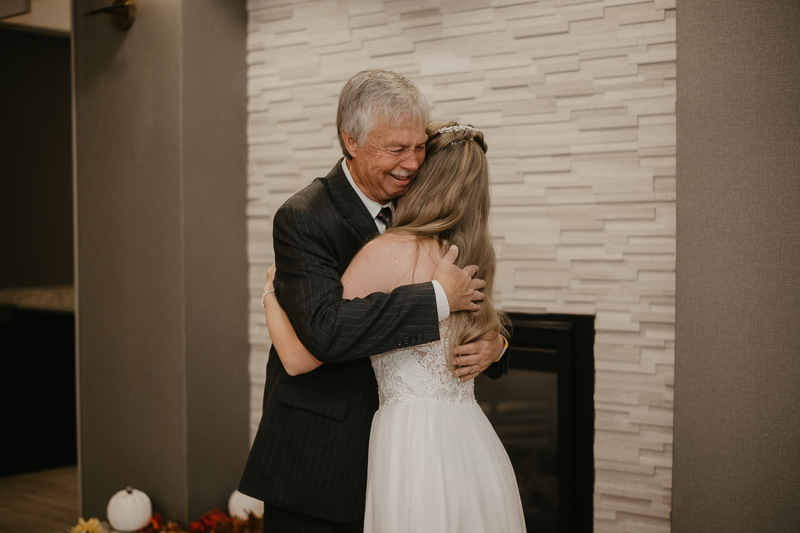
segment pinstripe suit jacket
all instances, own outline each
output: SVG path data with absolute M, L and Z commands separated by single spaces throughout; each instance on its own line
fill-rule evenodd
M 376 380 L 367 356 L 388 351 L 399 346 L 418 344 L 439 339 L 436 299 L 431 282 L 397 288 L 388 295 L 379 293 L 350 301 L 342 300 L 341 277 L 357 251 L 377 233 L 377 227 L 338 163 L 325 178 L 319 178 L 287 201 L 274 215 L 273 236 L 277 267 L 276 294 L 304 345 L 325 364 L 310 373 L 294 377 L 288 376 L 273 347 L 268 360 L 262 419 L 238 490 L 280 508 L 335 522 L 351 522 L 364 515 L 370 425 L 378 404 Z

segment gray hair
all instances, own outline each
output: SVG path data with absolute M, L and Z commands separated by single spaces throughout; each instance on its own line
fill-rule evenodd
M 337 131 L 341 147 L 346 158 L 350 159 L 342 134 L 343 130 L 353 137 L 358 145 L 362 146 L 375 124 L 376 119 L 380 117 L 390 124 L 410 120 L 425 128 L 430 118 L 430 110 L 427 100 L 415 84 L 403 76 L 391 71 L 371 69 L 359 72 L 346 83 L 340 94 L 337 115 Z

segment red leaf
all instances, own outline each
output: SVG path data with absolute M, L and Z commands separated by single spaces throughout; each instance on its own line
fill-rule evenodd
M 152 517 L 150 518 L 150 522 L 153 528 L 157 530 L 162 528 L 164 523 L 164 519 L 163 518 L 159 513 L 155 512 L 154 512 Z

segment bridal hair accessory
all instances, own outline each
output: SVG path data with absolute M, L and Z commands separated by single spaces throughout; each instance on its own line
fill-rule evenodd
M 475 132 L 479 130 L 471 126 L 458 124 L 456 125 L 448 126 L 440 128 L 438 131 L 439 134 L 448 133 L 452 133 L 462 131 L 466 131 Z
M 265 309 L 265 302 L 264 300 L 267 294 L 276 292 L 275 291 L 275 289 L 270 289 L 268 290 L 263 292 L 262 297 L 262 308 Z

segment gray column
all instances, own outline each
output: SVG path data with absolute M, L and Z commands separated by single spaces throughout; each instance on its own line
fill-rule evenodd
M 83 516 L 104 516 L 109 497 L 129 484 L 146 492 L 161 515 L 185 522 L 226 501 L 236 487 L 248 452 L 248 381 L 246 229 L 246 159 L 245 2 L 188 0 L 166 2 L 138 1 L 136 23 L 126 32 L 113 28 L 106 15 L 84 16 L 97 2 L 74 1 L 75 166 L 80 475 Z
M 678 128 L 677 295 L 674 448 L 673 532 L 796 532 L 800 520 L 800 213 L 800 4 L 795 0 L 770 0 L 759 2 L 698 1 L 678 3 Z

